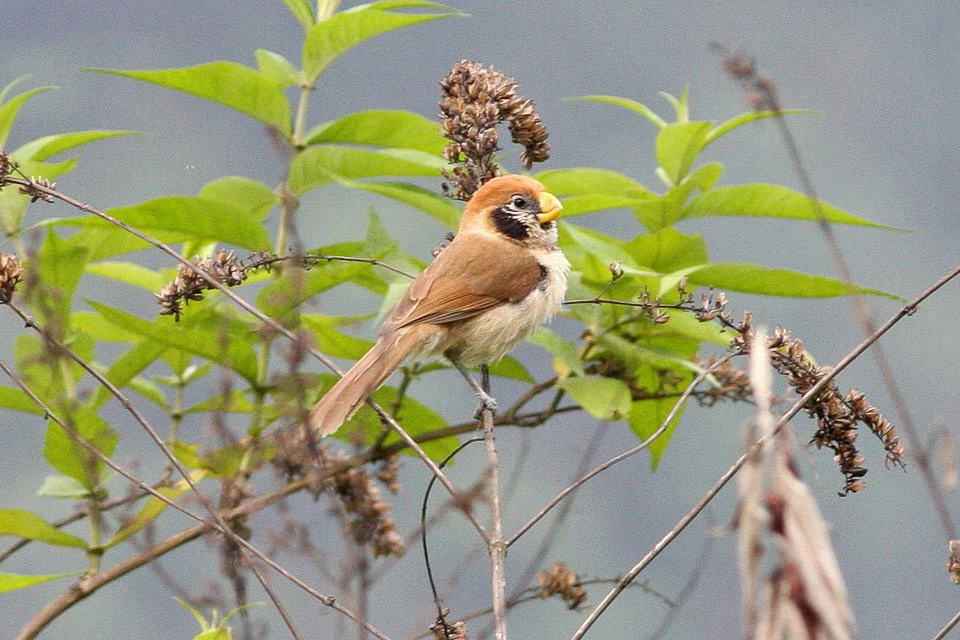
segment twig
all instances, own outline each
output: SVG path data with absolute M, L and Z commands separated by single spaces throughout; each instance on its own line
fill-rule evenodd
M 913 456 L 935 504 L 935 509 L 945 533 L 950 540 L 958 537 L 958 531 L 940 484 L 937 479 L 914 422 L 905 397 L 882 344 L 878 342 L 872 350 L 880 375 L 898 415 L 898 422 L 909 446 L 913 451 Z M 864 296 L 856 291 L 851 270 L 841 249 L 831 224 L 824 215 L 809 175 L 803 162 L 798 146 L 786 121 L 782 114 L 775 118 L 804 191 L 810 199 L 821 231 L 830 250 L 838 273 L 850 290 L 852 304 L 864 335 L 872 335 L 876 330 L 870 310 L 864 300 Z M 781 111 L 779 104 L 775 102 L 777 111 Z
M 269 583 L 256 566 L 254 562 L 250 562 L 249 566 L 251 570 L 256 576 L 261 585 L 277 610 L 292 636 L 296 640 L 301 640 L 301 636 L 297 631 L 286 609 L 269 584 Z
M 139 490 L 124 496 L 103 502 L 100 508 L 101 512 L 106 512 L 115 508 L 140 499 L 150 494 L 148 491 Z M 32 539 L 22 538 L 12 543 L 0 553 L 0 564 L 11 557 L 18 551 L 33 541 Z M 58 529 L 87 517 L 88 513 L 81 511 L 76 512 L 50 523 L 53 527 Z M 166 483 L 158 483 L 153 487 L 155 490 Z
M 932 640 L 941 640 L 946 637 L 949 632 L 960 622 L 960 612 L 958 612 L 937 634 Z
M 525 584 L 532 580 L 539 566 L 543 562 L 553 545 L 559 538 L 558 534 L 572 508 L 574 502 L 572 498 L 565 501 L 548 529 L 542 537 L 539 547 L 529 562 L 527 567 L 516 582 L 519 586 Z M 601 426 L 595 432 L 589 441 L 582 455 L 577 468 L 571 477 L 575 479 L 584 475 L 589 469 L 589 465 L 597 451 L 604 436 L 609 431 Z M 511 601 L 520 596 L 520 593 L 515 593 L 510 596 Z
M 824 214 L 811 178 L 800 153 L 799 147 L 787 122 L 773 80 L 756 72 L 753 60 L 728 51 L 720 45 L 713 45 L 724 57 L 725 66 L 732 76 L 750 89 L 761 105 L 774 111 L 776 122 L 794 170 L 800 181 L 802 190 L 809 199 L 820 230 L 841 280 L 846 284 L 857 319 L 865 336 L 872 336 L 876 330 L 871 314 L 862 295 L 856 290 L 851 270 L 830 222 Z M 935 509 L 945 533 L 949 539 L 956 539 L 958 535 L 957 528 L 918 431 L 914 423 L 904 395 L 894 373 L 882 344 L 878 343 L 872 352 L 882 381 L 892 401 L 908 445 L 914 451 L 914 458 L 934 502 Z
M 567 496 L 593 477 L 620 462 L 629 458 L 645 449 L 665 432 L 685 401 L 693 392 L 694 388 L 710 375 L 715 370 L 736 354 L 729 353 L 706 369 L 699 373 L 687 387 L 658 429 L 640 444 L 610 459 L 584 475 L 560 492 L 552 499 L 532 518 L 507 540 L 506 545 L 509 548 L 523 535 Z
M 171 536 L 157 545 L 96 574 L 84 577 L 47 605 L 21 631 L 16 640 L 33 638 L 52 621 L 66 610 L 113 581 L 198 538 L 217 528 L 213 522 L 201 520 L 198 524 Z M 225 521 L 255 513 L 273 504 L 282 498 L 310 487 L 315 478 L 302 478 L 220 514 Z M 294 576 L 244 540 L 239 539 L 241 544 L 289 580 L 325 605 L 334 609 L 363 626 L 372 634 L 382 640 L 390 639 L 367 623 L 362 622 L 348 609 L 336 602 L 334 598 L 320 593 Z M 353 467 L 367 463 L 379 456 L 398 451 L 404 448 L 399 442 L 381 452 L 369 452 L 352 460 L 323 469 L 318 475 L 319 479 L 332 477 Z
M 783 414 L 770 434 L 757 440 L 754 447 L 762 447 L 770 437 L 775 436 L 808 402 L 814 398 L 842 371 L 873 345 L 902 319 L 913 314 L 922 302 L 960 274 L 960 264 L 925 290 L 901 309 L 844 357 Z M 703 510 L 743 466 L 752 452 L 748 451 L 739 458 L 714 484 L 690 511 L 623 577 L 591 613 L 574 634 L 573 640 L 580 640 L 601 615 L 619 595 L 653 559 L 669 545 Z
M 708 533 L 700 553 L 693 564 L 693 568 L 685 584 L 677 596 L 673 600 L 667 614 L 660 623 L 657 628 L 650 636 L 650 640 L 656 640 L 664 636 L 681 611 L 682 607 L 697 588 L 704 573 L 713 549 L 714 537 Z M 709 521 L 706 527 L 709 533 L 711 525 Z
M 507 640 L 506 614 L 507 614 L 505 565 L 507 548 L 503 538 L 499 480 L 499 468 L 494 431 L 492 410 L 485 406 L 481 414 L 487 455 L 489 485 L 488 489 L 492 522 L 490 534 L 487 542 L 491 565 L 491 579 L 493 602 L 493 611 L 495 638 L 499 640 Z M 490 380 L 488 367 L 485 365 L 481 367 L 482 386 L 485 392 L 490 393 Z
M 216 522 L 216 528 L 233 542 L 240 544 L 242 539 L 222 517 L 207 497 L 199 489 L 191 475 L 152 426 L 146 419 L 115 385 L 66 345 L 55 339 L 40 327 L 32 317 L 27 314 L 10 300 L 6 305 L 22 318 L 27 326 L 38 332 L 46 342 L 79 365 L 111 393 L 142 427 L 168 460 L 177 470 L 205 509 Z M 83 445 L 112 468 L 132 482 L 162 499 L 167 504 L 198 520 L 203 520 L 151 488 L 147 484 L 128 473 L 89 443 Z M 63 421 L 57 420 L 58 424 L 79 441 L 83 440 L 71 426 L 67 426 Z M 32 400 L 42 406 L 47 415 L 53 417 L 52 413 L 37 396 L 30 394 Z M 4 366 L 5 373 L 15 379 L 14 374 Z M 29 391 L 18 381 L 22 389 Z
M 427 542 L 427 510 L 430 496 L 436 477 L 431 477 L 426 488 L 421 505 L 420 524 L 420 535 L 428 581 L 438 613 L 438 620 L 445 630 L 447 627 L 444 610 L 441 603 L 436 584 L 429 555 L 429 548 Z M 471 444 L 479 442 L 480 438 L 472 438 L 459 445 L 439 463 L 441 468 L 445 467 L 458 453 Z
M 0 186 L 4 183 L 17 184 L 60 200 L 84 213 L 88 213 L 101 218 L 143 240 L 192 270 L 215 289 L 276 332 L 284 336 L 296 344 L 301 344 L 295 334 L 264 314 L 208 273 L 182 256 L 172 248 L 105 212 L 62 193 L 57 190 L 30 180 L 5 176 L 0 179 Z M 456 500 L 458 492 L 449 480 L 440 470 L 436 464 L 396 421 L 392 416 L 371 399 L 366 401 L 377 413 L 410 447 Z M 316 349 L 307 345 L 300 346 L 328 368 L 340 375 L 344 374 L 334 362 Z M 464 513 L 474 526 L 484 535 L 484 528 L 475 515 L 468 509 L 464 508 Z

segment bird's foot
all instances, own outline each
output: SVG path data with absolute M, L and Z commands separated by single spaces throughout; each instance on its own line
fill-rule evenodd
M 492 412 L 496 412 L 498 405 L 496 400 L 482 389 L 478 390 L 477 394 L 480 399 L 480 403 L 473 417 L 478 420 L 481 419 L 484 410 L 488 410 Z

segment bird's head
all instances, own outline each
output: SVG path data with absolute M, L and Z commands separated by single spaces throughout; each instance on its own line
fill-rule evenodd
M 529 177 L 518 175 L 506 175 L 491 179 L 476 191 L 466 206 L 459 231 L 480 231 L 499 234 L 511 240 L 529 246 L 555 247 L 557 243 L 556 219 L 562 208 L 560 201 L 552 194 L 546 191 L 541 183 Z

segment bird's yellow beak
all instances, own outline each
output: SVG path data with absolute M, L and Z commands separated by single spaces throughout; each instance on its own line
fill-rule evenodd
M 541 211 L 537 216 L 540 223 L 545 224 L 554 220 L 558 217 L 562 207 L 562 205 L 558 198 L 549 192 L 542 192 L 539 197 L 540 207 Z

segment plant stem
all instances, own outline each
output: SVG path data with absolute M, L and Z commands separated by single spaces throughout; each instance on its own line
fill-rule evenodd
M 484 438 L 487 454 L 489 482 L 489 495 L 492 520 L 488 546 L 490 556 L 495 636 L 497 640 L 507 640 L 506 622 L 506 590 L 505 561 L 507 549 L 502 533 L 502 518 L 498 469 L 498 458 L 495 440 L 492 411 L 488 408 L 484 408 L 482 415 Z M 481 369 L 481 382 L 483 390 L 490 393 L 490 380 L 488 367 L 484 365 Z

